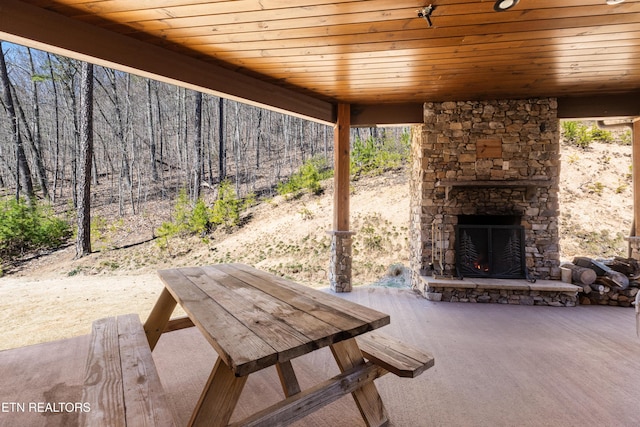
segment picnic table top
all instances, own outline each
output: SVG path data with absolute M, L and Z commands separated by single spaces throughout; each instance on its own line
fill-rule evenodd
M 236 376 L 243 376 L 280 362 L 284 362 L 315 350 L 389 324 L 389 315 L 340 298 L 334 295 L 301 285 L 281 277 L 241 264 L 220 264 L 209 266 L 177 268 L 162 270 L 158 273 L 165 286 Z

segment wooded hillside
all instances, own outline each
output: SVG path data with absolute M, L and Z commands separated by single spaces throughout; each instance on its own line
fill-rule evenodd
M 188 188 L 193 194 L 195 183 L 214 185 L 227 176 L 233 182 L 240 197 L 249 192 L 267 191 L 312 156 L 321 155 L 332 161 L 332 127 L 315 123 L 97 66 L 94 72 L 94 142 L 92 187 L 101 186 L 107 196 L 103 203 L 117 202 L 121 214 L 138 212 L 142 203 L 174 193 L 181 188 Z M 23 195 L 29 192 L 27 181 L 32 180 L 37 196 L 57 201 L 76 200 L 78 173 L 79 97 L 80 61 L 2 42 L 7 71 L 2 102 L 4 113 L 0 121 L 0 185 L 6 194 L 14 191 L 20 181 Z M 21 149 L 25 160 L 21 162 Z

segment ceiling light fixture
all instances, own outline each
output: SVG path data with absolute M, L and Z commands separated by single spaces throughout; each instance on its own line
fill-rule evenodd
M 417 11 L 417 16 L 426 20 L 430 28 L 433 25 L 431 19 L 431 15 L 435 9 L 435 6 L 434 6 L 430 4 Z
M 609 5 L 614 5 L 619 4 L 624 2 L 626 0 L 606 0 L 606 4 Z
M 500 11 L 505 11 L 513 7 L 518 4 L 519 0 L 497 0 L 495 4 L 494 5 L 494 10 L 499 12 Z

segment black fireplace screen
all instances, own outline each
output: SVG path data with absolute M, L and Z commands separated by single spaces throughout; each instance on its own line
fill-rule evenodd
M 524 227 L 517 225 L 457 225 L 456 230 L 456 252 L 458 275 L 465 277 L 516 278 L 525 278 Z

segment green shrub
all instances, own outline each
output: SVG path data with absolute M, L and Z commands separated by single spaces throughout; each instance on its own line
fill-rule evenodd
M 199 198 L 194 207 L 189 220 L 189 226 L 188 228 L 189 232 L 198 234 L 203 235 L 209 232 L 211 227 L 211 221 L 210 217 L 211 211 L 207 206 L 203 199 Z
M 218 225 L 224 225 L 229 228 L 238 225 L 239 223 L 241 208 L 241 200 L 239 199 L 233 186 L 229 180 L 223 180 L 219 188 L 218 198 L 213 206 L 211 216 L 211 223 Z
M 590 130 L 591 136 L 592 139 L 598 141 L 605 143 L 611 143 L 615 140 L 614 139 L 612 132 L 608 130 L 605 130 L 601 129 L 594 125 Z
M 360 232 L 362 235 L 363 244 L 366 249 L 370 250 L 379 251 L 383 249 L 383 239 L 382 235 L 378 233 L 375 227 L 371 225 L 368 225 L 361 228 Z
M 565 140 L 572 142 L 577 139 L 578 131 L 578 126 L 584 126 L 575 121 L 563 121 L 561 124 L 562 134 Z
M 587 126 L 580 122 L 572 121 L 563 121 L 561 125 L 563 138 L 568 142 L 578 146 L 582 148 L 586 148 L 590 145 L 593 140 L 593 136 L 591 130 Z
M 592 135 L 588 127 L 584 126 L 585 125 L 580 124 L 577 130 L 577 134 L 576 138 L 573 142 L 580 148 L 586 148 L 590 145 L 593 140 Z
M 408 157 L 410 149 L 410 139 L 409 134 L 405 132 L 400 139 L 386 138 L 383 140 L 375 140 L 372 136 L 365 140 L 358 138 L 355 139 L 351 152 L 351 174 L 357 176 L 364 174 L 374 174 L 401 167 Z
M 329 167 L 324 157 L 315 157 L 308 160 L 301 166 L 299 170 L 290 176 L 288 180 L 277 185 L 277 192 L 281 195 L 296 193 L 302 190 L 307 190 L 316 195 L 322 193 L 321 181 L 328 178 L 332 175 L 332 171 Z
M 615 140 L 612 131 L 600 129 L 595 124 L 590 128 L 581 122 L 571 121 L 563 121 L 561 125 L 563 138 L 568 142 L 576 145 L 582 148 L 586 148 L 594 141 L 599 141 L 605 143 L 611 143 Z
M 208 207 L 204 200 L 200 199 L 193 205 L 189 198 L 185 189 L 181 190 L 174 208 L 173 220 L 165 222 L 156 230 L 156 234 L 160 239 L 157 244 L 164 249 L 168 243 L 168 238 L 178 235 L 199 235 L 204 236 L 209 233 L 214 226 L 221 225 L 232 227 L 240 224 L 240 215 L 243 210 L 255 203 L 255 197 L 253 193 L 247 196 L 243 201 L 238 198 L 234 188 L 230 181 L 226 180 L 220 184 L 218 198 L 212 208 Z
M 165 244 L 167 238 L 177 235 L 185 234 L 189 234 L 192 212 L 191 203 L 185 189 L 182 189 L 179 193 L 173 213 L 173 220 L 165 222 L 155 231 L 159 238 L 164 238 Z
M 0 206 L 0 256 L 11 259 L 31 250 L 56 248 L 64 244 L 71 234 L 71 228 L 68 223 L 56 217 L 49 206 L 39 205 L 35 200 L 29 205 L 23 198 L 17 201 L 12 198 L 4 200 Z
M 631 130 L 626 130 L 619 136 L 620 140 L 620 144 L 623 145 L 632 145 L 632 134 Z

